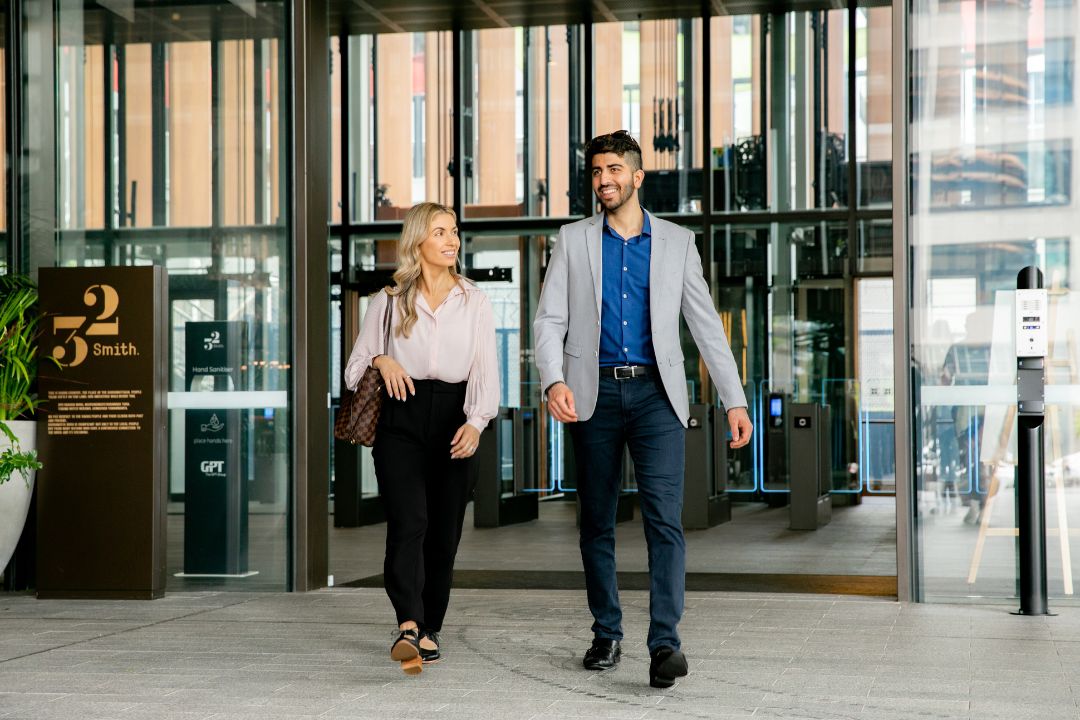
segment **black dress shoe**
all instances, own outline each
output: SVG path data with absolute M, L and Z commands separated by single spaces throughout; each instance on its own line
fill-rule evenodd
M 585 654 L 582 665 L 588 670 L 603 670 L 615 667 L 621 659 L 621 649 L 619 641 L 605 638 L 595 638 L 590 648 Z
M 441 656 L 440 647 L 441 644 L 438 632 L 425 629 L 421 632 L 420 636 L 419 653 L 424 664 L 434 663 L 440 660 Z M 426 649 L 422 643 L 426 639 L 435 644 L 436 647 L 432 650 Z
M 677 678 L 688 675 L 688 664 L 685 656 L 681 651 L 665 646 L 651 653 L 650 676 L 650 685 L 655 688 L 669 688 L 673 686 Z

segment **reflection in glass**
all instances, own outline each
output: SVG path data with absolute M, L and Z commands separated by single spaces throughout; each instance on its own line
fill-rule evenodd
M 597 134 L 623 129 L 631 130 L 641 145 L 646 178 L 641 191 L 642 204 L 653 212 L 698 212 L 701 208 L 701 100 L 699 96 L 701 19 L 673 19 L 624 23 L 600 23 L 593 26 L 594 55 L 596 70 L 591 86 L 594 94 L 594 127 Z
M 513 237 L 483 237 L 468 238 L 464 260 L 469 268 L 500 268 L 509 270 L 509 279 L 485 280 L 477 279 L 477 284 L 487 295 L 492 305 L 495 322 L 496 344 L 500 375 L 501 407 L 522 407 L 523 399 L 528 400 L 527 390 L 523 392 L 523 380 L 522 345 L 522 329 L 526 323 L 531 323 L 532 315 L 522 305 L 522 253 L 527 250 L 527 238 Z
M 888 274 L 892 273 L 893 233 L 891 220 L 859 220 L 858 225 L 858 233 L 857 272 L 861 273 Z
M 890 206 L 892 202 L 892 76 L 892 11 L 890 7 L 857 8 L 856 15 L 856 151 L 858 165 L 857 177 L 859 205 L 877 207 Z
M 231 475 L 246 516 L 249 576 L 182 577 L 188 544 L 200 526 L 191 522 L 195 478 L 188 475 L 190 411 L 170 409 L 168 589 L 213 588 L 280 591 L 287 587 L 290 422 L 289 247 L 284 208 L 286 127 L 284 120 L 284 2 L 261 2 L 250 14 L 229 1 L 211 2 L 220 26 L 193 20 L 185 3 L 153 4 L 128 17 L 76 0 L 59 0 L 56 19 L 63 30 L 57 54 L 56 84 L 57 102 L 58 264 L 64 266 L 161 265 L 169 271 L 171 393 L 260 392 L 246 407 L 218 410 L 239 448 L 239 461 Z M 228 383 L 192 376 L 186 349 L 195 322 L 228 322 L 235 331 L 228 341 L 238 345 L 239 365 Z M 204 398 L 212 412 L 221 400 Z M 229 28 L 225 38 L 214 28 Z
M 714 241 L 714 256 L 717 260 L 720 280 L 753 276 L 764 280 L 767 270 L 770 235 L 771 231 L 768 226 L 727 225 L 717 232 Z
M 895 492 L 894 387 L 892 279 L 888 278 L 858 279 L 856 287 L 858 352 L 857 367 L 858 391 L 857 412 L 858 432 L 858 471 L 862 487 L 872 493 Z
M 570 167 L 578 162 L 574 140 L 578 140 L 578 105 L 572 101 L 577 84 L 571 72 L 570 35 L 578 29 L 560 26 L 479 30 L 466 33 L 464 38 L 466 58 L 477 70 L 464 76 L 466 107 L 463 123 L 465 154 L 465 217 L 565 216 L 571 212 Z
M 726 277 L 717 281 L 714 288 L 717 310 L 726 333 L 746 394 L 752 421 L 757 420 L 758 403 L 757 389 L 758 381 L 765 376 L 765 355 L 768 342 L 766 324 L 759 319 L 766 310 L 767 288 L 764 281 L 764 266 L 759 274 L 753 271 L 746 272 L 744 277 Z M 725 481 L 729 492 L 744 493 L 753 491 L 758 484 L 757 441 L 739 450 L 725 449 L 719 454 L 727 459 Z M 730 228 L 725 231 L 718 231 L 714 241 L 718 244 L 732 239 L 755 235 L 752 229 Z M 765 232 L 766 242 L 762 247 L 767 248 L 767 228 Z M 764 427 L 755 422 L 755 428 Z
M 1079 511 L 1075 490 L 1077 354 L 1075 338 L 1080 326 L 1072 249 L 1077 243 L 1072 192 L 1072 149 L 1079 125 L 1073 91 L 1077 14 L 1073 2 L 917 3 L 912 13 L 911 172 L 912 309 L 910 314 L 913 373 L 917 524 L 922 550 L 920 573 L 922 590 L 927 598 L 1012 597 L 1016 589 L 1014 492 L 1015 452 L 1015 351 L 1011 329 L 1016 275 L 1027 264 L 1042 268 L 1050 296 L 1050 356 L 1047 363 L 1046 466 L 1049 563 L 1051 597 L 1072 594 L 1069 577 L 1080 569 L 1076 551 L 1066 567 L 1072 534 L 1056 522 Z
M 791 208 L 817 207 L 826 208 L 849 205 L 847 169 L 850 161 L 850 133 L 848 109 L 851 100 L 847 95 L 847 81 L 851 71 L 847 49 L 851 41 L 848 24 L 849 10 L 831 10 L 826 12 L 811 14 L 810 31 L 820 39 L 823 47 L 813 55 L 818 67 L 812 75 L 798 69 L 805 65 L 796 61 L 792 79 L 796 83 L 792 111 L 789 118 L 793 156 L 793 185 L 796 189 Z M 814 176 L 813 203 L 808 204 L 799 188 L 801 174 L 806 171 L 799 157 L 803 143 L 799 123 L 801 107 L 812 97 L 815 110 Z M 801 18 L 797 13 L 790 40 L 796 52 L 802 41 L 799 35 L 805 32 Z
M 59 224 L 61 228 L 99 228 L 104 226 L 104 150 L 105 146 L 104 123 L 104 74 L 105 50 L 101 45 L 77 46 L 64 44 L 60 47 L 57 57 L 58 95 L 58 195 Z
M 849 254 L 849 238 L 846 224 L 836 223 L 795 224 L 786 229 L 788 242 L 794 249 L 794 265 L 801 277 L 820 277 L 844 275 L 847 271 L 847 261 Z
M 172 96 L 168 104 L 169 129 L 166 150 L 168 154 L 168 184 L 164 224 L 182 227 L 205 226 L 212 222 L 212 193 L 214 185 L 212 177 L 211 121 L 212 87 L 205 79 L 211 75 L 211 60 L 212 44 L 208 42 L 177 42 L 167 45 L 168 63 L 168 85 Z
M 347 193 L 352 223 L 376 220 L 400 220 L 411 206 L 424 200 L 453 205 L 451 171 L 452 149 L 452 37 L 450 32 L 429 32 L 350 36 L 348 40 L 349 86 L 346 98 L 339 100 L 348 103 L 349 124 L 348 133 L 349 176 L 334 192 Z
M 328 159 L 328 170 L 330 179 L 329 208 L 329 224 L 339 226 L 342 222 L 343 197 L 341 156 L 342 132 L 342 105 L 344 101 L 342 94 L 342 47 L 341 37 L 330 37 L 330 70 L 329 93 L 330 99 L 328 132 L 330 133 L 329 142 L 330 151 Z
M 710 22 L 714 50 L 711 67 L 713 206 L 719 212 L 847 207 L 854 199 L 849 175 L 852 149 L 859 165 L 853 179 L 861 206 L 891 204 L 891 22 L 888 8 L 856 8 L 853 38 L 848 9 L 784 14 L 776 31 L 765 34 L 763 18 L 756 16 L 713 17 Z M 777 94 L 772 87 L 778 66 L 788 92 Z M 771 130 L 763 121 L 772 112 L 783 119 L 779 130 Z M 853 79 L 856 88 L 853 102 L 847 85 Z M 848 115 L 854 102 L 854 117 Z
M 1042 205 L 1068 205 L 1071 198 L 1071 139 L 987 147 L 964 148 L 935 152 L 931 158 L 930 179 L 930 200 L 932 209 L 943 208 Z M 916 187 L 915 196 L 920 197 Z
M 852 471 L 859 461 L 860 440 L 858 419 L 860 415 L 859 386 L 849 366 L 849 331 L 845 324 L 845 307 L 847 290 L 842 282 L 802 283 L 796 288 L 792 340 L 794 367 L 794 398 L 796 402 L 813 402 L 830 406 L 832 453 L 832 471 L 831 486 L 834 491 L 845 492 L 857 491 L 860 487 L 858 473 Z
M 766 82 L 762 63 L 763 33 L 761 16 L 731 16 L 710 18 L 713 49 L 712 66 L 711 111 L 712 163 L 714 190 L 713 206 L 716 211 L 757 210 L 767 208 L 766 145 L 762 128 L 766 105 L 764 101 Z

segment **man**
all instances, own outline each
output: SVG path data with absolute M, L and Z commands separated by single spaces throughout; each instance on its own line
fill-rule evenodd
M 628 447 L 634 463 L 649 555 L 650 579 L 650 685 L 668 688 L 689 671 L 676 628 L 683 612 L 685 579 L 685 544 L 681 522 L 684 474 L 684 442 L 689 410 L 679 330 L 680 311 L 684 316 L 726 408 L 734 448 L 746 446 L 752 430 L 737 368 L 703 276 L 701 263 L 692 232 L 644 212 L 636 194 L 644 179 L 639 145 L 626 131 L 595 137 L 586 148 L 586 167 L 591 168 L 593 190 L 605 212 L 562 227 L 550 260 L 534 324 L 537 363 L 550 414 L 570 428 L 577 462 L 578 494 L 581 509 L 580 546 L 595 637 L 582 662 L 587 669 L 612 669 L 620 661 L 622 633 L 615 564 L 614 529 L 624 447 Z

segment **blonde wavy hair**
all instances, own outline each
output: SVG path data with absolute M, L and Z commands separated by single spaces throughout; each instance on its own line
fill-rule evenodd
M 456 225 L 457 220 L 456 213 L 450 208 L 440 204 L 431 202 L 423 202 L 414 206 L 407 211 L 403 221 L 403 228 L 398 243 L 398 266 L 393 276 L 395 286 L 386 288 L 387 295 L 400 298 L 404 306 L 398 310 L 402 318 L 395 331 L 396 335 L 407 338 L 418 319 L 416 308 L 416 297 L 419 290 L 419 281 L 421 276 L 420 245 L 428 238 L 432 223 L 438 215 L 449 214 Z M 448 270 L 457 283 L 461 281 L 461 276 L 456 265 Z

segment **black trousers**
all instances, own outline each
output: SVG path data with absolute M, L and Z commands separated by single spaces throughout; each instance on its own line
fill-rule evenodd
M 434 631 L 440 631 L 448 606 L 454 561 L 461 535 L 465 509 L 474 485 L 473 459 L 450 459 L 451 439 L 466 419 L 463 407 L 467 383 L 447 383 L 436 380 L 413 380 L 417 394 L 401 402 L 384 395 L 373 450 L 373 457 L 378 485 L 387 516 L 386 554 L 384 564 L 384 584 L 400 624 L 410 620 Z

